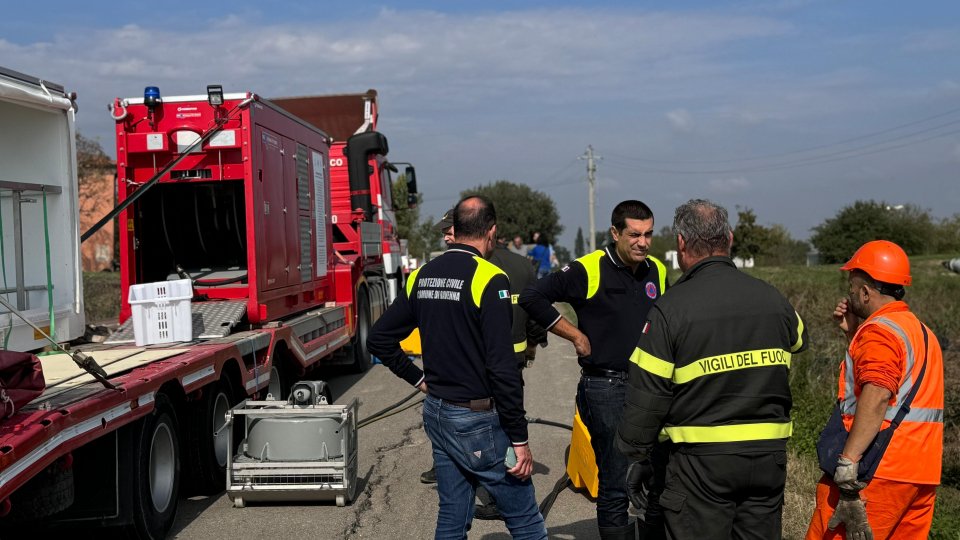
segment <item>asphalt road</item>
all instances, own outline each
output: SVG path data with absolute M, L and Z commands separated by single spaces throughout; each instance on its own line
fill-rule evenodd
M 177 521 L 169 537 L 178 539 L 233 540 L 252 538 L 281 539 L 432 538 L 437 514 L 438 501 L 436 487 L 419 483 L 419 474 L 432 466 L 430 443 L 422 428 L 421 405 L 362 428 L 359 432 L 359 493 L 353 504 L 340 508 L 331 503 L 249 504 L 237 510 L 225 494 L 181 500 Z M 528 416 L 568 424 L 572 423 L 575 391 L 579 373 L 573 346 L 552 335 L 549 347 L 539 350 L 534 366 L 525 370 L 526 392 L 525 404 Z M 413 389 L 380 365 L 374 365 L 364 376 L 328 374 L 321 375 L 332 386 L 336 403 L 345 403 L 354 398 L 359 398 L 361 419 L 408 396 Z M 565 453 L 570 441 L 570 431 L 555 427 L 531 423 L 530 430 L 531 447 L 536 463 L 533 479 L 539 502 L 548 494 L 565 471 Z M 583 493 L 568 488 L 558 496 L 546 520 L 550 538 L 597 538 L 594 503 Z M 474 520 L 469 538 L 496 540 L 511 538 L 503 522 Z

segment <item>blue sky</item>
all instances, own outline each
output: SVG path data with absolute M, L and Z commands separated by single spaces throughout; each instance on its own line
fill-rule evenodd
M 577 159 L 590 143 L 603 158 L 599 163 L 598 229 L 602 229 L 615 202 L 636 197 L 651 205 L 661 226 L 670 223 L 674 207 L 692 197 L 710 198 L 730 207 L 753 207 L 761 224 L 783 223 L 798 238 L 808 238 L 811 228 L 859 198 L 916 204 L 943 218 L 960 211 L 960 8 L 953 2 L 824 2 L 803 0 L 720 2 L 429 1 L 397 3 L 335 2 L 238 2 L 223 4 L 203 2 L 111 3 L 47 2 L 6 6 L 0 25 L 0 65 L 63 84 L 80 95 L 79 129 L 113 153 L 112 123 L 104 106 L 114 97 L 139 96 L 146 85 L 158 85 L 164 95 L 200 94 L 208 83 L 222 83 L 226 91 L 252 91 L 267 97 L 379 90 L 382 130 L 389 138 L 393 160 L 415 162 L 424 198 L 423 215 L 438 215 L 453 203 L 460 190 L 499 179 L 527 183 L 548 193 L 556 202 L 566 229 L 559 242 L 571 248 L 577 227 L 587 228 L 585 164 Z

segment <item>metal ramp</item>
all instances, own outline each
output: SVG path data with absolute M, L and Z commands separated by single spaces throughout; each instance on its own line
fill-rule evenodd
M 230 334 L 232 329 L 246 315 L 246 300 L 236 300 L 232 301 L 208 301 L 191 303 L 192 327 L 193 340 L 222 338 Z M 113 334 L 103 343 L 107 344 L 123 344 L 135 342 L 132 317 L 130 318 Z

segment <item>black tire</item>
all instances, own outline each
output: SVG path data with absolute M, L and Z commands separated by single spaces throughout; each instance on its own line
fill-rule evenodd
M 234 390 L 228 379 L 222 379 L 204 390 L 202 399 L 198 402 L 187 420 L 189 430 L 186 451 L 190 456 L 190 473 L 187 477 L 190 482 L 191 491 L 207 495 L 219 493 L 225 490 L 226 482 L 225 478 L 228 446 L 236 450 L 240 441 L 238 437 L 240 430 L 233 429 L 233 439 L 230 438 L 230 431 L 225 425 L 225 413 L 237 403 Z
M 10 512 L 4 519 L 12 523 L 17 523 L 47 517 L 66 509 L 74 503 L 74 477 L 72 468 L 66 468 L 61 460 L 56 462 L 42 471 L 14 493 L 11 499 L 12 504 Z
M 178 505 L 181 466 L 178 425 L 175 409 L 166 395 L 157 393 L 154 410 L 140 422 L 140 431 L 135 440 L 133 471 L 132 516 L 133 523 L 129 528 L 129 532 L 139 538 L 150 540 L 165 538 L 174 521 Z
M 272 395 L 273 400 L 286 400 L 288 396 L 293 383 L 290 370 L 286 367 L 284 358 L 275 354 L 271 368 L 270 380 L 267 389 L 267 393 Z
M 372 361 L 371 355 L 367 347 L 367 338 L 371 327 L 369 302 L 368 293 L 365 288 L 361 288 L 358 295 L 357 310 L 357 330 L 351 342 L 351 352 L 353 355 L 353 362 L 351 366 L 351 371 L 355 373 L 363 373 L 367 371 Z

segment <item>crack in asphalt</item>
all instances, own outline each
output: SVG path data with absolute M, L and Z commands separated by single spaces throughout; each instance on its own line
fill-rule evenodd
M 391 459 L 388 466 L 383 462 L 389 457 L 393 458 L 392 452 L 411 445 L 413 441 L 413 433 L 424 428 L 421 421 L 404 429 L 400 440 L 393 444 L 379 447 L 375 450 L 377 457 L 376 461 L 370 470 L 370 479 L 363 491 L 363 500 L 354 502 L 354 521 L 343 530 L 342 538 L 351 538 L 357 536 L 362 528 L 374 526 L 382 522 L 382 515 L 387 513 L 391 507 L 391 485 L 384 485 L 382 506 L 378 506 L 379 512 L 368 516 L 367 512 L 373 508 L 373 497 L 376 490 L 398 468 L 399 460 Z M 372 518 L 366 523 L 361 523 L 366 516 Z M 383 469 L 389 466 L 389 470 Z

